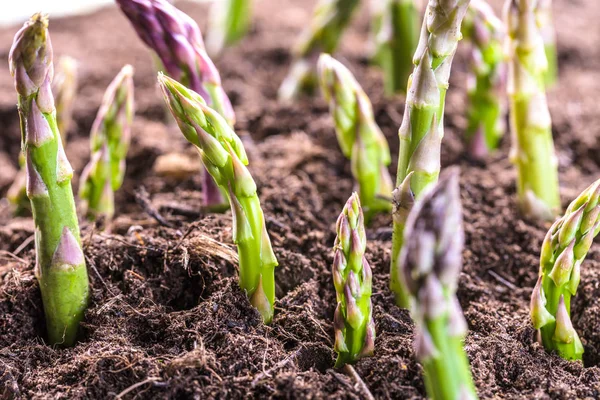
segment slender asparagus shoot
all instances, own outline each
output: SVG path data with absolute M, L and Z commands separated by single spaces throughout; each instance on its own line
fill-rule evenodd
M 207 45 L 210 54 L 213 55 L 220 53 L 224 47 L 231 45 L 239 41 L 247 32 L 251 23 L 252 13 L 252 0 L 222 0 L 217 2 L 212 6 Z
M 452 62 L 458 42 L 461 38 L 461 24 L 469 4 L 469 0 L 445 1 L 429 0 L 423 23 L 418 47 L 413 58 L 414 70 L 409 80 L 405 111 L 402 124 L 399 130 L 400 144 L 398 164 L 397 185 L 394 196 L 392 252 L 392 260 L 397 260 L 403 241 L 403 231 L 407 216 L 414 199 L 419 197 L 423 191 L 437 181 L 440 169 L 440 153 L 443 134 L 443 117 L 446 92 L 449 86 L 449 78 Z M 397 304 L 402 307 L 408 307 L 407 292 L 403 285 L 397 265 L 392 261 L 390 268 L 390 288 L 395 295 Z
M 201 95 L 210 107 L 220 113 L 232 127 L 235 122 L 235 115 L 230 101 L 221 84 L 221 80 L 218 70 L 206 52 L 200 29 L 194 20 L 171 4 L 168 0 L 116 0 L 120 7 L 132 24 L 141 40 L 157 54 L 167 74 Z M 203 206 L 214 211 L 220 211 L 226 209 L 227 205 L 224 195 L 206 172 L 202 170 L 203 196 Z
M 557 165 L 551 129 L 551 120 L 546 98 L 544 81 L 547 68 L 547 64 L 542 37 L 535 21 L 535 0 L 508 0 L 505 4 L 504 15 L 508 33 L 506 41 L 506 48 L 508 52 L 509 66 L 507 90 L 509 96 L 511 129 L 513 140 L 511 159 L 517 170 L 517 191 L 519 207 L 524 215 L 541 220 L 552 220 L 560 209 L 560 204 Z
M 125 161 L 131 138 L 131 129 L 134 112 L 134 102 L 133 69 L 131 65 L 125 65 L 108 87 L 105 93 L 100 107 L 93 125 L 90 137 L 91 159 L 81 174 L 79 195 L 86 215 L 90 220 L 102 220 L 105 226 L 109 224 L 114 214 L 114 194 L 122 185 L 125 172 Z
M 410 295 L 411 311 L 416 326 L 415 343 L 415 352 L 423 367 L 427 393 L 431 399 L 438 400 L 473 399 L 477 398 L 467 356 L 463 348 L 463 342 L 467 332 L 467 326 L 456 295 L 457 282 L 462 268 L 462 253 L 464 238 L 458 176 L 458 169 L 454 168 L 445 172 L 437 185 L 427 192 L 414 206 L 407 220 L 404 245 L 398 263 Z
M 384 75 L 384 85 L 386 94 L 390 95 L 396 93 L 406 93 L 408 79 L 413 69 L 412 58 L 416 50 L 419 38 L 419 32 L 420 14 L 415 0 L 377 0 L 383 3 L 380 14 L 375 16 L 374 27 L 375 31 L 374 35 L 375 47 L 374 62 L 383 68 Z
M 485 159 L 489 154 L 497 149 L 500 141 L 506 130 L 505 122 L 507 103 L 505 94 L 507 70 L 503 50 L 503 42 L 505 34 L 503 23 L 494 13 L 491 7 L 483 0 L 472 0 L 462 25 L 462 32 L 464 36 L 470 43 L 470 53 L 469 72 L 467 84 L 468 101 L 467 116 L 468 122 L 466 135 L 471 155 L 477 159 Z
M 581 193 L 568 207 L 563 217 L 557 220 L 549 230 L 542 245 L 540 260 L 540 274 L 532 294 L 530 306 L 531 318 L 534 326 L 538 331 L 538 341 L 549 351 L 554 351 L 567 360 L 581 360 L 584 349 L 570 319 L 570 309 L 572 297 L 576 295 L 580 279 L 580 268 L 594 239 L 600 231 L 600 179 Z
M 372 315 L 371 295 L 372 291 L 372 272 L 369 264 L 365 256 L 365 251 L 367 243 L 365 230 L 363 213 L 357 193 L 353 193 L 345 205 L 336 223 L 336 230 L 337 234 L 334 246 L 334 259 L 332 269 L 332 274 L 336 292 L 337 306 L 334 314 L 335 350 L 338 354 L 335 366 L 339 368 L 348 363 L 352 363 L 363 357 L 372 355 L 374 350 L 375 332 L 375 327 Z
M 238 248 L 239 260 L 239 284 L 248 296 L 252 305 L 258 309 L 265 323 L 269 323 L 273 318 L 275 295 L 274 268 L 279 265 L 272 249 L 259 199 L 256 192 L 256 185 L 246 166 L 249 162 L 242 142 L 222 116 L 208 106 L 200 95 L 172 79 L 159 73 L 158 80 L 166 102 L 186 139 L 196 147 L 207 170 L 226 193 L 229 200 L 233 218 L 233 239 Z
M 76 60 L 68 56 L 61 56 L 58 60 L 52 84 L 52 91 L 55 97 L 56 117 L 59 131 L 61 135 L 64 147 L 66 145 L 67 137 L 72 124 L 72 117 L 74 101 L 77 89 L 78 81 L 78 69 Z
M 546 87 L 550 87 L 554 85 L 558 78 L 558 56 L 556 42 L 556 34 L 554 26 L 552 7 L 552 0 L 537 0 L 537 6 L 535 11 L 536 21 L 538 27 L 542 35 L 546 57 L 548 62 L 548 66 L 545 75 L 544 80 Z
M 285 101 L 293 100 L 303 93 L 311 93 L 317 85 L 316 67 L 317 59 L 322 52 L 332 54 L 337 48 L 340 39 L 350 20 L 359 0 L 319 0 L 314 11 L 313 18 L 308 26 L 302 33 L 293 51 L 293 60 L 290 71 L 280 86 L 278 94 L 280 100 Z
M 318 66 L 320 85 L 325 98 L 329 102 L 330 112 L 334 120 L 338 142 L 345 156 L 351 160 L 352 173 L 357 184 L 360 198 L 365 210 L 366 222 L 377 212 L 386 211 L 391 211 L 392 206 L 389 200 L 393 189 L 392 181 L 387 168 L 391 161 L 390 151 L 386 140 L 374 119 L 371 102 L 350 71 L 342 64 L 327 54 L 322 54 L 319 59 Z
M 17 93 L 22 136 L 22 151 L 25 156 L 26 176 L 26 191 L 31 203 L 35 227 L 36 266 L 35 273 L 40 285 L 47 324 L 48 339 L 51 344 L 69 346 L 74 343 L 88 301 L 89 287 L 85 260 L 80 241 L 79 229 L 71 183 L 73 171 L 65 155 L 56 122 L 56 111 L 51 89 L 53 75 L 52 48 L 48 30 L 48 17 L 35 13 L 16 34 L 9 55 L 10 72 L 14 79 Z

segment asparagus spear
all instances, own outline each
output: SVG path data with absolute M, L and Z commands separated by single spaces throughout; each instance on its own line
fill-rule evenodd
M 545 73 L 544 80 L 547 87 L 549 87 L 556 83 L 558 75 L 558 55 L 556 45 L 556 35 L 554 27 L 552 8 L 552 0 L 537 0 L 537 6 L 535 10 L 536 22 L 543 38 L 544 48 L 548 64 L 548 67 Z
M 366 237 L 363 213 L 357 193 L 353 193 L 345 205 L 336 223 L 336 230 L 337 234 L 334 246 L 334 259 L 332 269 L 332 274 L 336 293 L 337 305 L 334 316 L 335 343 L 334 347 L 338 355 L 336 362 L 336 367 L 341 367 L 347 363 L 352 363 L 360 358 L 372 355 L 374 349 L 375 327 L 372 315 L 371 295 L 372 291 L 372 272 L 364 253 L 366 248 Z
M 78 79 L 77 68 L 77 64 L 76 60 L 68 56 L 61 56 L 58 61 L 52 84 L 52 90 L 55 98 L 56 116 L 59 132 L 60 131 L 64 147 L 68 133 L 72 123 L 72 116 L 74 101 L 77 89 Z
M 330 113 L 334 120 L 338 141 L 344 155 L 351 160 L 353 176 L 357 182 L 361 201 L 364 206 L 367 222 L 373 214 L 382 211 L 391 211 L 391 204 L 388 199 L 392 192 L 392 181 L 387 168 L 391 161 L 390 151 L 386 140 L 374 119 L 372 107 L 370 101 L 350 71 L 342 64 L 327 54 L 321 54 L 318 63 L 319 80 L 324 96 L 329 103 Z
M 278 95 L 280 100 L 287 101 L 293 100 L 303 92 L 311 92 L 316 84 L 317 79 L 315 69 L 317 58 L 322 52 L 332 54 L 336 49 L 340 39 L 350 20 L 359 0 L 319 0 L 314 11 L 313 18 L 308 26 L 302 33 L 293 51 L 293 62 L 288 74 L 280 86 Z
M 572 296 L 575 296 L 580 280 L 580 268 L 594 239 L 600 231 L 600 179 L 581 193 L 568 207 L 564 216 L 555 222 L 547 233 L 541 249 L 539 277 L 532 294 L 530 307 L 531 317 L 534 326 L 538 331 L 538 339 L 548 351 L 555 351 L 562 357 L 569 360 L 581 360 L 584 349 L 570 319 L 570 308 Z
M 224 47 L 233 44 L 238 41 L 245 35 L 249 28 L 251 22 L 252 10 L 251 12 L 252 4 L 251 0 L 222 0 L 217 2 L 212 6 L 207 47 L 211 54 L 217 54 L 221 52 Z
M 415 204 L 408 218 L 404 235 L 404 244 L 398 263 L 401 270 L 403 279 L 409 292 L 413 318 L 416 326 L 415 343 L 415 353 L 423 366 L 426 386 L 429 397 L 436 400 L 475 399 L 476 394 L 467 357 L 463 347 L 463 342 L 467 332 L 467 325 L 456 297 L 457 283 L 462 266 L 462 253 L 464 238 L 458 176 L 458 169 L 453 168 L 442 175 L 439 183 L 430 190 Z
M 158 55 L 168 75 L 174 78 L 201 95 L 210 106 L 224 117 L 229 125 L 233 126 L 236 118 L 230 101 L 222 87 L 219 73 L 206 51 L 200 30 L 196 22 L 187 15 L 170 4 L 169 0 L 116 0 L 121 9 L 130 21 L 144 43 Z M 203 187 L 203 205 L 214 210 L 220 210 L 226 207 L 224 196 L 209 175 L 204 170 L 202 175 Z
M 507 89 L 510 101 L 511 129 L 513 138 L 512 161 L 516 165 L 518 174 L 517 189 L 519 205 L 523 214 L 539 219 L 550 220 L 556 215 L 560 208 L 557 164 L 551 130 L 551 120 L 546 99 L 544 79 L 547 68 L 547 61 L 544 51 L 543 40 L 535 21 L 535 0 L 507 0 L 504 11 L 508 32 L 506 45 L 509 59 L 509 68 Z
M 468 124 L 466 134 L 471 154 L 476 158 L 484 158 L 491 152 L 497 149 L 499 142 L 505 131 L 506 102 L 505 98 L 506 70 L 502 45 L 505 34 L 502 22 L 498 19 L 489 5 L 484 0 L 472 0 L 462 25 L 463 35 L 471 42 L 468 83 L 468 107 L 467 112 Z
M 394 196 L 395 206 L 393 216 L 392 260 L 396 260 L 402 247 L 404 225 L 413 200 L 419 197 L 424 190 L 437 181 L 440 168 L 440 150 L 443 133 L 443 119 L 445 99 L 452 61 L 461 36 L 461 23 L 469 4 L 469 0 L 442 1 L 430 0 L 425 13 L 426 17 L 423 22 L 419 44 L 413 60 L 415 67 L 408 84 L 408 91 L 402 125 L 399 130 L 400 144 L 397 179 L 397 188 Z M 390 269 L 390 288 L 394 292 L 397 304 L 404 307 L 408 307 L 406 290 L 403 286 L 397 266 L 392 261 Z
M 131 135 L 131 128 L 134 111 L 133 80 L 133 68 L 129 65 L 125 65 L 108 87 L 92 127 L 90 138 L 91 160 L 82 172 L 79 193 L 86 214 L 90 220 L 103 219 L 107 225 L 114 215 L 114 194 L 122 185 L 125 172 L 125 159 L 129 147 Z
M 159 73 L 158 80 L 166 102 L 186 139 L 198 149 L 204 165 L 220 187 L 226 192 L 232 212 L 234 229 L 233 240 L 237 244 L 239 256 L 240 286 L 247 293 L 251 303 L 261 314 L 265 323 L 269 323 L 273 317 L 275 294 L 274 269 L 278 263 L 272 249 L 259 199 L 256 193 L 256 185 L 247 168 L 248 160 L 243 144 L 222 116 L 208 106 L 200 95 L 167 76 Z
M 26 178 L 26 191 L 31 203 L 35 227 L 36 264 L 35 273 L 40 285 L 46 318 L 49 343 L 69 346 L 73 344 L 88 301 L 88 279 L 84 257 L 81 246 L 78 223 L 71 184 L 73 171 L 65 155 L 56 122 L 56 111 L 51 89 L 53 75 L 52 48 L 48 31 L 48 17 L 35 13 L 16 34 L 9 55 L 10 72 L 14 79 L 17 93 L 22 136 L 22 151 L 25 156 Z

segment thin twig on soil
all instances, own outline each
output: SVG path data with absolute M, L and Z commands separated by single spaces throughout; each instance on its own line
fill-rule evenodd
M 123 397 L 123 396 L 136 389 L 139 387 L 144 385 L 148 383 L 160 382 L 160 378 L 156 377 L 150 377 L 142 381 L 137 383 L 130 386 L 118 394 L 116 395 L 115 400 L 124 398 Z
M 22 243 L 13 253 L 15 255 L 17 255 L 35 239 L 35 233 L 34 235 L 30 235 L 27 239 L 25 239 Z
M 351 377 L 353 378 L 356 383 L 358 387 L 363 393 L 364 394 L 366 399 L 369 400 L 375 400 L 374 396 L 372 394 L 367 386 L 360 376 L 352 366 L 348 364 L 347 363 L 344 367 L 344 371 Z
M 492 270 L 488 270 L 487 272 L 494 278 L 501 283 L 508 287 L 509 289 L 514 290 L 518 289 L 515 285 Z
M 144 186 L 140 186 L 135 192 L 135 198 L 137 203 L 142 207 L 143 211 L 156 220 L 160 224 L 164 226 L 172 228 L 173 226 L 170 222 L 166 220 L 152 204 L 149 195 Z

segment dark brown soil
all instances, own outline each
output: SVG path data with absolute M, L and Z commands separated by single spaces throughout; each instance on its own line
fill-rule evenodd
M 289 48 L 308 19 L 314 1 L 288 0 L 257 0 L 255 27 L 241 45 L 227 51 L 217 63 L 238 115 L 237 132 L 244 137 L 275 250 L 279 260 L 276 315 L 272 325 L 265 327 L 236 284 L 235 249 L 231 243 L 231 215 L 203 214 L 198 208 L 200 183 L 197 176 L 181 179 L 157 177 L 151 169 L 157 156 L 171 152 L 193 153 L 176 128 L 165 125 L 162 101 L 156 92 L 154 73 L 149 54 L 114 6 L 84 17 L 51 20 L 51 32 L 56 55 L 68 54 L 80 60 L 82 76 L 73 132 L 66 152 L 78 172 L 88 160 L 87 136 L 105 87 L 125 62 L 135 66 L 137 114 L 125 185 L 118 195 L 117 216 L 112 234 L 100 233 L 84 222 L 82 228 L 92 287 L 92 301 L 86 317 L 81 341 L 72 349 L 58 350 L 44 345 L 44 322 L 38 285 L 33 275 L 34 253 L 30 218 L 12 218 L 5 203 L 0 204 L 0 398 L 113 398 L 121 392 L 126 399 L 197 398 L 365 398 L 365 394 L 351 377 L 333 369 L 332 328 L 334 293 L 330 275 L 334 222 L 353 187 L 349 164 L 340 153 L 324 101 L 309 98 L 295 105 L 280 105 L 274 97 L 290 60 Z M 461 166 L 466 240 L 459 296 L 471 330 L 465 343 L 481 398 L 600 398 L 600 247 L 594 244 L 582 271 L 581 286 L 573 306 L 573 320 L 585 346 L 584 364 L 564 361 L 545 352 L 534 340 L 528 316 L 528 299 L 537 274 L 540 244 L 548 227 L 524 221 L 514 209 L 514 172 L 507 159 L 510 138 L 504 139 L 501 151 L 485 165 L 469 162 L 463 143 L 465 58 L 461 52 L 456 58 L 448 100 L 442 162 Z M 600 9 L 594 0 L 557 0 L 555 6 L 559 34 L 560 82 L 549 94 L 560 164 L 561 194 L 565 205 L 600 174 L 599 144 L 600 34 L 595 17 Z M 390 217 L 381 216 L 370 226 L 368 256 L 374 271 L 374 311 L 378 335 L 375 356 L 358 362 L 355 369 L 376 398 L 424 398 L 422 369 L 414 359 L 411 341 L 414 328 L 407 312 L 395 306 L 387 288 L 390 245 Z M 377 119 L 388 139 L 393 153 L 397 153 L 397 132 L 404 106 L 402 98 L 384 99 L 380 73 L 366 64 L 367 17 L 362 11 L 345 38 L 339 57 L 351 67 L 374 103 Z M 0 193 L 4 193 L 16 171 L 19 137 L 14 91 L 6 63 L 0 63 Z M 0 30 L 0 58 L 5 59 L 17 26 Z M 206 7 L 183 3 L 181 7 L 204 25 Z M 136 201 L 145 187 L 149 202 Z M 163 223 L 150 215 L 160 213 Z

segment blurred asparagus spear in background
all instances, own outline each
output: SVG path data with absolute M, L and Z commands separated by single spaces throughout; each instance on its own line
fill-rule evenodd
M 555 84 L 558 77 L 558 55 L 556 43 L 556 36 L 553 17 L 552 6 L 552 0 L 537 0 L 537 5 L 535 10 L 536 22 L 542 36 L 544 44 L 544 48 L 548 64 L 544 80 L 547 87 L 549 87 Z
M 207 44 L 207 48 L 212 55 L 220 53 L 224 47 L 231 45 L 240 40 L 247 32 L 251 23 L 252 15 L 252 0 L 221 0 L 215 2 L 212 7 L 209 22 L 209 28 Z
M 479 159 L 483 159 L 497 148 L 506 128 L 505 120 L 507 104 L 506 97 L 506 64 L 504 60 L 503 43 L 505 34 L 502 22 L 494 13 L 489 4 L 482 0 L 472 0 L 462 25 L 462 31 L 465 38 L 469 40 L 471 47 L 471 53 L 467 86 L 468 100 L 467 118 L 468 122 L 466 134 L 469 147 L 472 156 Z
M 131 138 L 131 128 L 134 112 L 133 68 L 129 65 L 125 65 L 108 87 L 105 93 L 90 134 L 91 160 L 81 174 L 79 196 L 82 200 L 84 211 L 90 220 L 102 219 L 106 226 L 110 223 L 114 214 L 114 194 L 122 185 L 125 172 L 125 161 Z
M 64 152 L 56 121 L 56 112 L 51 87 L 53 77 L 52 48 L 48 31 L 48 18 L 36 13 L 16 34 L 9 55 L 10 72 L 14 79 L 17 93 L 22 137 L 22 151 L 25 157 L 26 179 L 26 191 L 31 203 L 35 229 L 36 264 L 35 271 L 41 290 L 49 341 L 52 344 L 69 346 L 73 344 L 88 301 L 89 287 L 84 255 L 81 247 L 79 229 L 71 183 L 73 172 Z
M 332 54 L 337 48 L 340 39 L 350 20 L 360 0 L 319 0 L 314 11 L 313 17 L 308 26 L 302 33 L 298 42 L 293 50 L 293 61 L 288 74 L 280 86 L 278 95 L 280 100 L 289 101 L 294 99 L 304 92 L 312 92 L 317 84 L 316 67 L 317 59 L 322 52 Z
M 403 241 L 403 232 L 406 218 L 414 200 L 428 187 L 437 181 L 440 169 L 440 155 L 441 141 L 444 133 L 443 120 L 446 91 L 448 90 L 451 66 L 458 42 L 461 38 L 461 24 L 469 4 L 469 0 L 444 1 L 430 0 L 425 13 L 426 17 L 423 22 L 420 40 L 413 61 L 415 67 L 408 84 L 408 91 L 402 125 L 399 130 L 400 142 L 397 179 L 397 188 L 394 192 L 392 254 L 390 270 L 390 288 L 395 295 L 397 304 L 403 307 L 408 306 L 406 289 L 403 284 L 396 264 Z
M 239 284 L 249 297 L 251 303 L 261 314 L 265 323 L 269 323 L 273 318 L 275 295 L 274 268 L 278 263 L 272 249 L 259 199 L 256 192 L 256 185 L 246 166 L 248 159 L 242 143 L 225 119 L 214 110 L 208 107 L 201 96 L 165 75 L 159 74 L 158 80 L 166 102 L 186 139 L 198 149 L 203 164 L 221 188 L 227 193 L 233 218 L 233 241 L 237 244 L 239 257 Z
M 167 0 L 116 0 L 121 9 L 130 21 L 141 39 L 158 55 L 167 74 L 201 95 L 211 107 L 222 115 L 231 127 L 235 122 L 235 115 L 230 101 L 222 87 L 219 73 L 206 51 L 200 30 L 196 22 L 187 15 L 176 8 Z M 225 198 L 211 177 L 204 170 L 202 175 L 203 189 L 203 205 L 212 210 L 221 210 L 226 208 Z
M 391 211 L 392 206 L 389 200 L 393 189 L 392 181 L 387 168 L 391 161 L 390 151 L 386 140 L 375 121 L 370 101 L 350 71 L 342 64 L 327 54 L 321 54 L 318 63 L 319 82 L 325 98 L 329 102 L 330 113 L 334 120 L 338 141 L 344 155 L 351 160 L 352 172 L 355 180 L 358 184 L 360 198 L 365 210 L 367 222 L 373 214 L 383 211 Z
M 77 64 L 76 60 L 68 56 L 61 56 L 58 60 L 55 70 L 54 79 L 52 83 L 52 91 L 55 97 L 56 115 L 58 129 L 61 134 L 64 147 L 66 145 L 68 133 L 72 124 L 72 117 L 74 101 L 77 89 L 78 81 L 78 77 Z
M 535 0 L 507 0 L 504 11 L 507 30 L 506 46 L 509 66 L 507 89 L 510 101 L 510 117 L 513 149 L 510 156 L 518 171 L 517 190 L 519 206 L 524 215 L 544 220 L 552 220 L 559 210 L 560 205 L 557 164 L 552 135 L 551 120 L 546 98 L 544 81 L 547 68 L 547 64 L 542 37 L 535 21 Z

